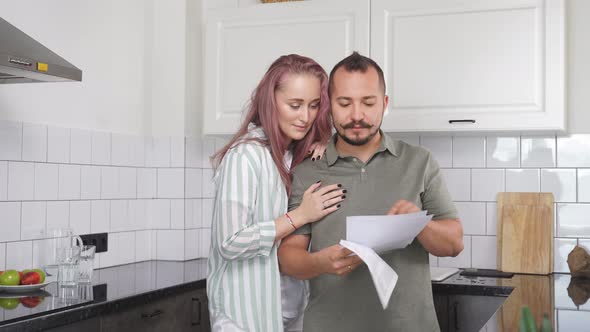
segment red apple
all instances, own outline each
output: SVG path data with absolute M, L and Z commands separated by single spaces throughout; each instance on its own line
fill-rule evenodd
M 35 271 L 29 271 L 31 272 L 27 272 L 22 276 L 20 284 L 22 285 L 26 285 L 39 284 L 41 280 L 41 277 L 39 273 Z

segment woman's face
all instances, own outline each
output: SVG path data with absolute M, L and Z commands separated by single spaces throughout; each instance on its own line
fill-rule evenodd
M 289 143 L 294 140 L 299 140 L 303 139 L 311 127 L 319 111 L 321 86 L 320 81 L 317 77 L 309 74 L 288 74 L 280 88 L 275 91 L 275 100 L 278 111 L 279 126 L 283 135 L 286 137 Z

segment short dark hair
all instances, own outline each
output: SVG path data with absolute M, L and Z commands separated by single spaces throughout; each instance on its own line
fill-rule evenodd
M 328 90 L 330 97 L 332 92 L 334 76 L 336 72 L 340 67 L 344 67 L 346 71 L 351 72 L 355 72 L 359 71 L 362 73 L 366 73 L 369 67 L 373 67 L 377 71 L 379 79 L 379 82 L 382 88 L 384 94 L 385 94 L 386 88 L 383 71 L 377 63 L 373 60 L 369 58 L 359 54 L 358 52 L 354 51 L 351 55 L 345 58 L 336 64 L 333 68 L 330 73 L 329 80 L 329 90 Z

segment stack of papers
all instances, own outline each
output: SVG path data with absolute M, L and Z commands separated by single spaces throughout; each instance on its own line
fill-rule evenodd
M 341 240 L 340 244 L 358 255 L 367 265 L 383 308 L 386 309 L 398 279 L 397 273 L 377 254 L 391 250 L 404 248 L 411 243 L 416 236 L 420 233 L 432 218 L 425 210 L 416 213 L 397 215 L 371 216 L 347 216 L 347 223 L 346 240 Z

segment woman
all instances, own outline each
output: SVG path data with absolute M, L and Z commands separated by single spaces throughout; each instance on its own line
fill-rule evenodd
M 281 290 L 277 251 L 280 240 L 304 224 L 316 221 L 339 208 L 345 192 L 336 183 L 322 187 L 320 182 L 308 187 L 300 206 L 287 213 L 287 199 L 291 186 L 289 169 L 303 161 L 315 142 L 327 142 L 331 133 L 327 88 L 328 78 L 321 66 L 309 58 L 297 55 L 287 55 L 279 58 L 271 65 L 253 93 L 247 115 L 239 130 L 226 146 L 216 153 L 213 157 L 217 190 L 214 206 L 211 247 L 208 265 L 207 291 L 213 331 L 283 331 L 281 309 Z

